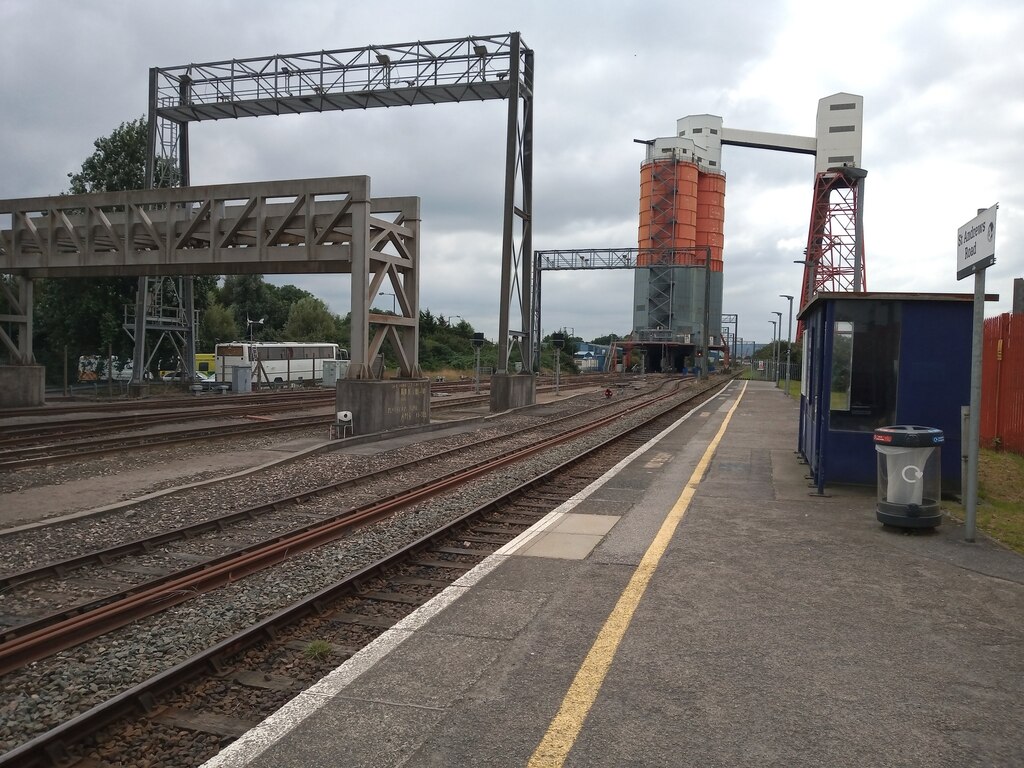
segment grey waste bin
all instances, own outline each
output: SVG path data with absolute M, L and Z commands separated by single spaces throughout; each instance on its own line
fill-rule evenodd
M 944 441 L 944 433 L 940 429 L 918 426 L 898 425 L 875 429 L 873 438 L 877 455 L 877 492 L 876 515 L 879 522 L 888 525 L 911 528 L 930 528 L 940 524 L 942 516 L 940 507 L 941 475 L 941 446 Z

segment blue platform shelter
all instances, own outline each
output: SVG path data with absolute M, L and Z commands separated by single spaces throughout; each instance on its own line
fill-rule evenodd
M 961 485 L 961 407 L 969 404 L 973 306 L 972 294 L 864 293 L 819 293 L 797 314 L 803 325 L 803 364 L 800 404 L 799 451 L 807 461 L 819 494 L 827 484 L 874 484 L 876 480 L 876 454 L 873 443 L 874 429 L 894 425 L 918 425 L 941 429 L 946 437 L 941 459 L 941 482 L 944 493 L 958 493 Z

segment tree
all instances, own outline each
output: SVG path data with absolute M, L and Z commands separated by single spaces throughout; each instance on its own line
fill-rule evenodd
M 77 173 L 68 173 L 71 194 L 142 189 L 145 183 L 145 170 L 148 141 L 148 128 L 144 116 L 136 120 L 123 123 L 109 135 L 95 140 L 95 152 L 83 162 L 82 167 Z
M 337 337 L 337 320 L 329 311 L 325 303 L 320 299 L 310 296 L 305 296 L 292 305 L 283 332 L 285 338 L 290 341 L 340 341 Z
M 198 334 L 197 349 L 208 351 L 213 351 L 217 343 L 241 340 L 241 334 L 233 313 L 214 299 L 209 299 L 207 308 L 203 314 Z
M 133 343 L 125 330 L 126 308 L 134 305 L 138 281 L 133 277 L 105 277 L 101 278 L 53 278 L 37 280 L 35 284 L 34 319 L 35 332 L 34 347 L 39 362 L 45 365 L 51 382 L 57 381 L 62 374 L 65 347 L 72 360 L 83 354 L 105 353 L 109 349 L 120 357 L 131 358 Z M 83 163 L 79 172 L 68 173 L 71 194 L 78 194 L 139 189 L 144 186 L 148 136 L 146 120 L 141 118 L 123 123 L 108 136 L 94 140 L 95 151 Z M 194 289 L 197 309 L 204 309 L 209 288 L 215 285 L 216 278 L 196 278 Z
M 225 278 L 223 286 L 214 296 L 233 313 L 236 323 L 247 338 L 249 333 L 249 323 L 253 320 L 252 335 L 255 340 L 297 340 L 288 335 L 286 330 L 293 307 L 306 298 L 318 300 L 309 292 L 292 285 L 278 286 L 266 283 L 262 275 L 232 275 Z M 330 314 L 325 305 L 319 303 L 330 318 L 331 338 L 339 337 L 338 328 L 339 318 Z
M 438 327 L 438 321 L 431 313 L 429 309 L 420 310 L 419 317 L 419 325 L 421 334 L 429 334 L 435 331 Z
M 221 303 L 228 307 L 234 315 L 235 321 L 246 337 L 250 334 L 249 322 L 264 320 L 264 324 L 252 327 L 253 338 L 271 338 L 272 323 L 268 323 L 268 310 L 271 304 L 271 286 L 266 283 L 261 275 L 229 275 L 225 279 L 220 295 Z

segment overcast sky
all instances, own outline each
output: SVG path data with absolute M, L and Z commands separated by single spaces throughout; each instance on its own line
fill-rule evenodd
M 703 113 L 721 115 L 727 127 L 813 136 L 818 99 L 841 90 L 864 96 L 865 237 L 868 290 L 972 293 L 973 279 L 956 282 L 956 229 L 998 201 L 997 264 L 988 270 L 986 290 L 1002 298 L 986 307 L 987 317 L 1010 309 L 1013 279 L 1024 274 L 1024 4 L 1017 0 L 863 0 L 857 3 L 749 1 L 543 2 L 492 3 L 391 0 L 387 3 L 348 2 L 5 0 L 0 4 L 0 104 L 0 198 L 44 196 L 67 191 L 67 172 L 78 171 L 97 138 L 146 112 L 149 67 L 519 31 L 535 53 L 534 240 L 535 249 L 636 247 L 641 148 L 632 139 L 672 135 L 677 117 Z M 460 315 L 492 339 L 497 332 L 506 104 L 497 101 L 198 123 L 190 129 L 193 184 L 370 174 L 374 196 L 415 195 L 422 198 L 421 308 L 446 316 Z M 770 341 L 772 311 L 789 312 L 781 293 L 798 295 L 810 210 L 814 163 L 808 157 L 725 146 L 721 163 L 727 175 L 724 312 L 740 314 L 739 335 L 747 340 Z M 632 274 L 626 271 L 544 273 L 542 319 L 545 334 L 564 327 L 587 339 L 631 330 Z M 312 291 L 340 315 L 349 311 L 349 277 L 296 275 L 280 279 Z

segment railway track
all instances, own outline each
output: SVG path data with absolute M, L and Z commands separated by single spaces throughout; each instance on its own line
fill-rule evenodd
M 182 444 L 190 444 L 200 440 L 216 438 L 229 438 L 278 431 L 323 427 L 325 432 L 332 418 L 325 414 L 316 416 L 299 416 L 267 420 L 265 416 L 259 421 L 239 423 L 224 423 L 146 434 L 123 434 L 102 438 L 84 438 L 80 440 L 69 440 L 0 451 L 0 470 L 11 470 L 60 462 L 120 453 L 132 450 Z
M 466 472 L 489 472 L 509 459 L 518 460 L 523 452 L 542 450 L 554 442 L 573 438 L 580 431 L 588 431 L 658 401 L 638 398 L 638 405 L 624 401 L 605 403 L 521 430 L 499 445 L 489 437 L 372 472 L 307 489 L 186 525 L 13 573 L 0 574 L 0 590 L 4 593 L 8 625 L 15 610 L 42 616 L 6 627 L 0 633 L 0 675 L 21 664 L 41 658 L 34 650 L 12 655 L 14 641 L 40 633 L 39 652 L 53 653 L 63 648 L 45 628 L 65 621 L 76 625 L 80 615 L 118 601 L 126 601 L 143 592 L 211 568 L 279 539 L 293 552 L 296 545 L 286 537 L 306 533 L 333 520 L 348 519 L 363 512 L 358 507 L 312 524 L 307 513 L 295 514 L 296 508 L 318 498 L 346 491 L 350 500 L 353 488 L 363 488 L 362 495 L 373 500 L 368 507 L 378 506 L 381 490 L 394 485 L 398 506 L 405 505 L 416 488 L 403 488 L 393 479 L 424 466 L 460 465 L 457 471 L 438 470 L 454 483 L 466 482 Z M 91 595 L 111 581 L 109 570 L 117 568 L 118 582 L 136 575 L 153 575 L 161 569 L 165 572 L 142 583 L 137 582 L 117 592 L 95 597 Z M 260 543 L 242 547 L 229 546 L 240 535 L 239 528 L 245 528 L 245 537 L 265 536 Z M 200 561 L 181 570 L 181 557 Z M 183 542 L 187 545 L 168 552 L 169 545 Z M 442 481 L 437 478 L 422 487 L 432 488 Z M 225 554 L 202 556 L 212 548 Z M 27 591 L 33 599 L 19 597 Z M 76 590 L 76 582 L 87 586 Z M 155 598 L 166 602 L 166 595 Z M 675 395 L 671 391 L 660 399 Z M 133 558 L 141 562 L 124 562 Z
M 198 397 L 182 396 L 97 402 L 66 401 L 47 406 L 0 409 L 0 420 L 19 418 L 59 418 L 74 414 L 95 415 L 99 418 L 106 418 L 106 414 L 122 412 L 126 410 L 140 411 L 167 410 L 190 411 L 205 404 L 214 407 L 224 405 L 213 395 Z M 298 403 L 309 400 L 328 399 L 334 394 L 329 390 L 281 390 L 270 392 L 259 392 L 241 395 L 232 395 L 231 399 L 236 401 L 243 399 L 248 406 L 280 403 L 286 399 Z
M 93 765 L 117 764 L 133 755 L 164 753 L 166 765 L 197 764 L 339 662 L 545 514 L 663 427 L 664 422 L 678 417 L 679 402 L 639 421 L 628 437 L 604 438 L 588 448 L 591 458 L 574 457 L 543 471 L 540 477 L 516 485 L 469 512 L 462 511 L 430 533 L 320 589 L 179 663 L 1 756 L 0 765 L 52 765 L 59 756 L 88 756 Z M 395 499 L 383 500 L 356 513 L 341 515 L 327 526 L 352 525 L 358 513 L 372 517 L 409 504 Z M 523 457 L 509 452 L 466 470 L 462 478 L 480 478 L 487 469 L 510 465 Z M 409 490 L 417 500 L 455 486 L 460 481 L 453 475 L 433 484 Z M 92 736 L 97 729 L 131 713 L 134 722 L 113 727 L 99 737 Z M 622 422 L 622 413 L 609 417 L 609 423 Z M 326 532 L 302 536 L 335 536 Z M 263 556 L 279 558 L 268 549 Z M 574 439 L 565 434 L 556 440 Z
M 165 424 L 180 424 L 184 419 L 213 419 L 246 417 L 255 414 L 262 415 L 315 408 L 326 408 L 333 405 L 333 393 L 315 398 L 304 398 L 301 402 L 285 401 L 193 407 L 186 415 L 179 411 L 96 416 L 86 419 L 48 423 L 14 424 L 5 425 L 0 436 L 0 450 L 29 446 L 39 442 L 72 438 L 79 439 Z
M 326 432 L 333 419 L 334 392 L 298 396 L 290 394 L 284 399 L 261 400 L 236 404 L 196 407 L 186 416 L 180 413 L 133 414 L 122 416 L 102 416 L 84 421 L 80 419 L 44 424 L 17 424 L 4 426 L 0 442 L 0 470 L 11 470 L 138 450 L 219 438 L 227 438 L 287 430 L 298 430 L 321 426 Z M 439 400 L 431 404 L 432 411 L 463 408 L 488 402 L 489 396 L 464 395 L 451 400 Z M 169 424 L 178 424 L 187 419 L 202 419 L 202 425 L 139 434 L 140 429 Z M 319 408 L 326 411 L 320 415 L 279 416 L 270 420 L 267 415 Z M 602 382 L 594 377 L 560 386 L 564 389 L 591 387 Z M 253 419 L 242 423 L 208 423 L 218 419 Z M 540 392 L 553 387 L 539 387 Z

